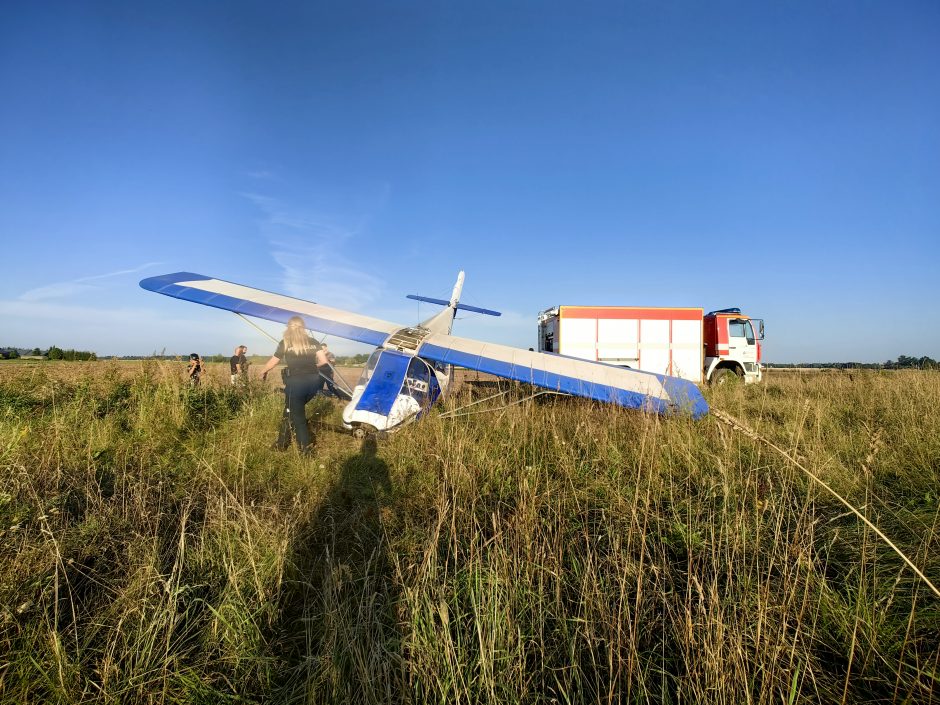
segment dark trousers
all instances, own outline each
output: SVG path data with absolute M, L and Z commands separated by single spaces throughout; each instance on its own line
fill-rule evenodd
M 289 421 L 301 450 L 305 450 L 312 443 L 306 420 L 305 406 L 316 394 L 322 383 L 318 373 L 309 374 L 291 375 L 285 379 L 285 418 Z M 282 424 L 282 433 L 278 443 L 285 448 L 288 442 L 284 437 L 284 424 Z

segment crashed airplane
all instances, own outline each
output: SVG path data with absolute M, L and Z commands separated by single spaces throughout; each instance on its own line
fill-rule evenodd
M 537 352 L 450 335 L 457 310 L 465 310 L 495 316 L 497 312 L 459 303 L 465 273 L 460 272 L 449 301 L 414 295 L 407 297 L 444 306 L 443 310 L 418 325 L 406 326 L 190 272 L 180 272 L 142 279 L 141 288 L 175 298 L 284 324 L 294 315 L 302 316 L 309 330 L 376 346 L 343 412 L 344 426 L 360 435 L 367 432 L 395 430 L 423 416 L 433 404 L 445 396 L 452 381 L 454 367 L 461 367 L 573 396 L 664 415 L 684 413 L 698 419 L 708 413 L 708 405 L 694 383 L 678 378 L 543 352 Z

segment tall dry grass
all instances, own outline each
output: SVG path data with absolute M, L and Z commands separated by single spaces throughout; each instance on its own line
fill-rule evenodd
M 230 389 L 220 373 L 192 391 L 171 363 L 74 365 L 5 367 L 0 385 L 0 702 L 634 702 L 641 703 L 940 702 L 940 600 L 855 516 L 767 446 L 711 420 L 664 419 L 564 398 L 458 420 L 431 417 L 375 445 L 320 428 L 314 458 L 270 450 L 280 418 L 281 396 L 270 388 Z M 773 373 L 763 385 L 709 391 L 711 403 L 738 418 L 809 466 L 891 537 L 934 582 L 940 582 L 938 482 L 940 478 L 940 374 L 925 372 L 796 375 Z M 307 406 L 310 418 L 335 424 L 337 411 L 322 398 Z

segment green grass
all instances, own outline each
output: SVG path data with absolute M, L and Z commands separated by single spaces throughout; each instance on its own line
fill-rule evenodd
M 314 457 L 273 450 L 283 399 L 268 387 L 234 391 L 220 375 L 198 390 L 188 390 L 176 365 L 155 362 L 131 367 L 102 362 L 70 367 L 12 366 L 0 382 L 0 702 L 126 703 L 307 702 L 633 702 L 637 703 L 940 702 L 940 600 L 865 525 L 778 454 L 712 420 L 665 419 L 573 400 L 532 403 L 456 421 L 432 416 L 374 445 L 320 427 Z M 886 532 L 936 584 L 940 581 L 940 410 L 940 373 L 900 371 L 806 375 L 772 372 L 765 384 L 709 391 L 710 401 L 798 458 Z M 308 405 L 308 418 L 336 424 L 338 411 L 324 399 Z

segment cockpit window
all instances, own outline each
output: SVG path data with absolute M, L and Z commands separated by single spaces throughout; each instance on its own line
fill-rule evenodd
M 370 357 L 365 366 L 361 374 L 357 385 L 366 385 L 371 377 L 380 356 L 383 351 L 377 349 Z
M 427 365 L 422 359 L 415 357 L 410 362 L 401 393 L 409 395 L 417 401 L 423 406 L 427 402 L 430 389 L 430 381 L 431 373 Z

